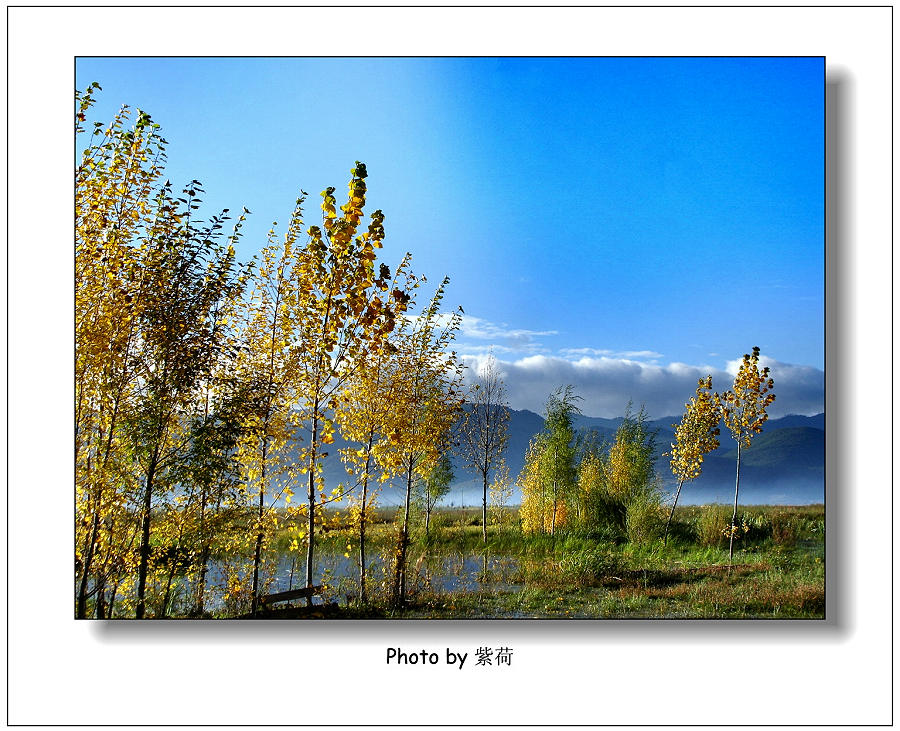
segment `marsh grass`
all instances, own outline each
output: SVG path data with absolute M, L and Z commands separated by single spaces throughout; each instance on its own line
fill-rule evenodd
M 414 524 L 409 552 L 409 601 L 401 608 L 390 607 L 388 586 L 397 533 L 397 508 L 377 509 L 367 530 L 368 550 L 369 602 L 362 606 L 358 600 L 355 529 L 339 511 L 326 514 L 327 528 L 317 533 L 317 554 L 329 617 L 475 618 L 479 617 L 542 618 L 824 618 L 824 506 L 755 506 L 742 508 L 738 519 L 741 530 L 733 565 L 729 571 L 727 543 L 721 530 L 731 522 L 730 506 L 681 506 L 676 509 L 667 546 L 655 535 L 629 542 L 619 533 L 573 528 L 555 535 L 521 533 L 516 510 L 511 508 L 502 528 L 490 525 L 486 544 L 482 540 L 479 509 L 439 509 L 433 516 L 428 535 L 420 524 Z M 271 558 L 285 561 L 293 535 L 285 526 L 271 539 Z M 216 616 L 232 616 L 246 610 L 244 597 L 218 609 Z M 296 553 L 295 588 L 303 573 L 304 556 Z M 190 592 L 176 581 L 175 604 Z M 312 616 L 301 606 L 296 616 Z M 288 607 L 277 616 L 293 616 Z
M 737 520 L 742 529 L 733 567 L 729 568 L 727 544 L 722 531 L 732 520 L 729 506 L 685 506 L 677 510 L 669 545 L 654 540 L 632 543 L 605 539 L 596 532 L 579 531 L 555 535 L 527 535 L 511 530 L 502 536 L 489 534 L 487 547 L 481 544 L 480 529 L 469 525 L 464 515 L 446 523 L 444 529 L 430 537 L 429 550 L 438 552 L 451 548 L 461 554 L 507 555 L 517 568 L 505 578 L 523 587 L 515 592 L 482 591 L 449 595 L 426 591 L 416 596 L 405 615 L 416 617 L 629 618 L 824 618 L 824 506 L 761 506 L 742 509 Z

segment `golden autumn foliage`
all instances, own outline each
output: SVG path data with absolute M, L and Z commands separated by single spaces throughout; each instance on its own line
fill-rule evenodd
M 226 211 L 205 221 L 200 218 L 202 185 L 193 179 L 178 196 L 164 176 L 166 142 L 147 113 L 123 108 L 108 125 L 86 122 L 98 84 L 76 94 L 75 127 L 83 153 L 75 171 L 75 412 L 75 588 L 77 616 L 166 616 L 177 610 L 206 617 L 207 590 L 213 586 L 230 613 L 255 612 L 257 601 L 275 579 L 274 537 L 286 530 L 291 551 L 306 543 L 307 584 L 312 583 L 314 536 L 325 517 L 321 508 L 361 484 L 350 511 L 363 531 L 374 494 L 367 487 L 410 466 L 418 478 L 432 468 L 459 407 L 460 364 L 448 349 L 460 319 L 439 314 L 443 285 L 422 317 L 407 317 L 419 280 L 409 272 L 409 254 L 394 271 L 376 258 L 385 236 L 382 211 L 374 211 L 363 225 L 367 170 L 359 161 L 353 168 L 346 203 L 339 208 L 332 187 L 322 192 L 322 226 L 303 226 L 301 194 L 282 239 L 272 229 L 258 259 L 250 268 L 236 262 L 236 247 L 247 208 L 222 242 Z M 343 454 L 359 484 L 326 492 L 321 465 L 339 428 L 354 446 Z M 301 479 L 306 488 L 305 506 L 293 501 Z
M 299 253 L 299 277 L 302 284 L 297 292 L 296 319 L 298 379 L 295 392 L 298 417 L 309 437 L 299 456 L 307 474 L 307 585 L 312 587 L 316 523 L 321 517 L 319 507 L 332 498 L 325 494 L 320 461 L 328 452 L 323 448 L 333 443 L 336 426 L 330 415 L 339 408 L 346 381 L 373 356 L 388 350 L 389 337 L 408 308 L 411 298 L 405 288 L 392 287 L 390 268 L 382 263 L 376 268 L 376 251 L 382 247 L 385 234 L 381 210 L 372 212 L 367 230 L 359 231 L 366 199 L 366 166 L 358 161 L 351 172 L 347 202 L 337 210 L 333 186 L 322 191 L 322 227 L 312 225 L 307 231 L 309 240 Z M 404 281 L 409 260 L 406 256 L 394 276 Z
M 708 376 L 704 379 L 699 379 L 696 394 L 685 406 L 685 412 L 680 423 L 675 426 L 675 443 L 672 444 L 669 452 L 671 469 L 678 483 L 676 493 L 666 526 L 663 543 L 667 542 L 668 533 L 674 511 L 684 482 L 696 479 L 701 473 L 704 456 L 719 447 L 718 436 L 720 432 L 718 425 L 721 419 L 720 398 L 717 393 L 712 393 L 712 377 Z
M 514 484 L 510 474 L 509 467 L 505 460 L 501 459 L 495 470 L 494 478 L 489 487 L 490 500 L 493 513 L 492 520 L 502 531 L 505 513 L 513 494 Z
M 386 446 L 379 458 L 384 469 L 401 477 L 405 487 L 405 498 L 403 519 L 398 536 L 394 559 L 394 577 L 391 591 L 395 604 L 404 601 L 406 584 L 406 555 L 409 539 L 409 519 L 411 498 L 416 481 L 426 480 L 444 452 L 450 431 L 458 419 L 462 402 L 462 364 L 451 347 L 461 322 L 461 313 L 457 311 L 448 315 L 441 313 L 440 308 L 449 279 L 445 278 L 426 307 L 417 317 L 405 318 L 393 343 L 396 348 L 396 361 L 390 377 L 394 380 Z
M 123 107 L 110 124 L 94 123 L 75 173 L 75 230 L 76 532 L 77 616 L 86 616 L 88 599 L 93 598 L 97 616 L 109 616 L 117 600 L 121 609 L 133 606 L 137 617 L 146 615 L 150 585 L 161 576 L 159 612 L 165 613 L 172 580 L 166 557 L 150 544 L 151 522 L 159 520 L 158 534 L 180 550 L 194 537 L 194 509 L 199 501 L 175 493 L 187 473 L 183 465 L 194 454 L 194 416 L 198 411 L 198 396 L 212 368 L 211 354 L 222 346 L 225 330 L 216 316 L 222 302 L 238 297 L 243 285 L 236 266 L 234 244 L 239 235 L 240 221 L 225 243 L 220 243 L 225 213 L 204 223 L 195 217 L 203 190 L 198 180 L 191 181 L 177 197 L 168 181 L 162 182 L 166 143 L 148 114 Z M 99 85 L 93 84 L 83 93 L 76 93 L 76 134 L 85 135 L 87 114 Z M 165 506 L 177 503 L 183 508 L 176 523 L 166 517 Z
M 774 380 L 769 376 L 770 369 L 766 366 L 760 371 L 758 366 L 760 349 L 754 346 L 752 354 L 744 354 L 742 362 L 736 375 L 732 389 L 721 395 L 721 404 L 724 421 L 736 442 L 744 448 L 749 448 L 753 434 L 761 433 L 763 425 L 768 418 L 766 410 L 775 400 L 775 394 L 770 392 L 774 387 Z
M 766 410 L 775 400 L 773 379 L 769 375 L 769 367 L 759 368 L 759 347 L 754 347 L 751 354 L 744 354 L 742 361 L 734 380 L 733 388 L 721 395 L 721 405 L 724 421 L 737 444 L 737 456 L 734 507 L 729 533 L 729 563 L 733 556 L 733 544 L 738 528 L 736 524 L 740 474 L 741 449 L 749 449 L 753 435 L 761 433 L 763 425 L 768 418 Z
M 541 435 L 536 435 L 530 442 L 526 454 L 523 469 L 518 478 L 518 483 L 521 489 L 522 503 L 520 510 L 520 519 L 523 532 L 527 534 L 546 532 L 548 525 L 547 516 L 548 514 L 544 483 L 541 473 L 541 457 L 544 447 L 542 443 Z
M 603 460 L 595 449 L 586 449 L 579 463 L 576 489 L 577 503 L 580 521 L 584 524 L 589 522 L 592 518 L 591 513 L 596 512 L 596 507 L 604 499 L 605 493 L 603 478 Z
M 299 508 L 290 505 L 297 470 L 288 456 L 296 440 L 297 419 L 293 411 L 299 369 L 295 352 L 297 322 L 296 313 L 298 293 L 303 284 L 300 270 L 297 241 L 302 223 L 302 197 L 297 200 L 283 242 L 278 242 L 274 229 L 269 231 L 267 245 L 261 250 L 259 264 L 252 272 L 248 296 L 239 304 L 240 344 L 235 363 L 236 376 L 254 397 L 248 404 L 238 451 L 243 468 L 244 499 L 256 514 L 252 534 L 253 555 L 251 584 L 247 589 L 251 613 L 256 611 L 257 597 L 261 593 L 260 572 L 266 547 L 278 528 L 280 515 L 271 508 L 282 498 L 289 509 L 281 516 L 287 519 L 296 515 Z
M 685 412 L 680 423 L 675 426 L 675 440 L 669 453 L 671 469 L 679 483 L 695 479 L 701 474 L 704 455 L 720 447 L 718 437 L 720 432 L 718 425 L 721 418 L 718 395 L 711 392 L 712 386 L 711 376 L 699 380 L 695 396 L 685 406 Z
M 130 491 L 135 487 L 122 424 L 134 405 L 142 293 L 153 283 L 142 272 L 143 250 L 139 239 L 141 232 L 154 223 L 153 189 L 161 174 L 165 144 L 148 116 L 138 110 L 138 120 L 131 125 L 131 110 L 124 106 L 108 126 L 96 123 L 75 172 L 75 436 L 77 616 L 86 616 L 88 598 L 95 595 L 98 614 L 102 616 L 108 586 L 114 596 L 130 583 L 126 576 L 134 566 L 134 553 L 128 549 L 137 532 L 128 512 Z M 85 135 L 84 122 L 98 84 L 93 84 L 83 93 L 76 93 L 76 134 Z
M 353 477 L 353 484 L 345 488 L 348 498 L 348 513 L 358 538 L 359 585 L 360 599 L 364 604 L 367 600 L 366 565 L 366 529 L 377 498 L 378 488 L 391 474 L 393 448 L 391 443 L 392 415 L 401 380 L 393 376 L 399 367 L 399 350 L 393 341 L 397 338 L 393 335 L 383 347 L 363 353 L 362 359 L 346 381 L 336 401 L 335 420 L 343 438 L 352 445 L 341 450 L 341 457 L 348 472 Z M 403 293 L 408 307 L 414 302 L 414 291 L 419 285 L 419 280 L 408 272 L 407 260 L 403 260 L 389 286 L 390 290 Z M 388 275 L 386 266 L 380 274 Z

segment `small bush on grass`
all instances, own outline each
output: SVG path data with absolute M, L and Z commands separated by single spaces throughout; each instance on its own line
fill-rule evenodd
M 777 513 L 772 516 L 771 523 L 771 536 L 774 543 L 781 546 L 795 546 L 798 536 L 798 521 L 792 515 L 785 513 Z
M 597 585 L 603 578 L 614 575 L 621 571 L 620 559 L 609 551 L 599 548 L 593 548 L 564 556 L 559 562 L 559 577 L 562 582 L 577 588 Z
M 731 513 L 727 505 L 713 504 L 707 506 L 703 506 L 697 519 L 695 531 L 698 543 L 703 546 L 720 547 L 726 538 L 724 532 L 730 525 Z
M 626 534 L 630 543 L 645 543 L 662 536 L 666 519 L 665 510 L 662 505 L 662 490 L 658 478 L 644 485 L 642 489 L 633 491 L 626 508 Z

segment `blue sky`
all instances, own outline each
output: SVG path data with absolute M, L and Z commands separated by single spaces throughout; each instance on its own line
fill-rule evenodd
M 248 258 L 260 248 L 273 221 L 285 222 L 300 188 L 310 193 L 306 221 L 317 223 L 319 191 L 331 184 L 344 191 L 353 162 L 361 159 L 369 169 L 369 210 L 383 209 L 387 234 L 383 259 L 393 265 L 411 251 L 415 269 L 435 284 L 446 274 L 452 278 L 446 302 L 466 309 L 458 347 L 476 369 L 490 348 L 503 366 L 513 407 L 538 409 L 555 386 L 572 381 L 585 395 L 584 412 L 600 416 L 619 415 L 628 399 L 646 403 L 653 417 L 679 412 L 700 374 L 713 373 L 716 387 L 724 390 L 735 360 L 757 344 L 772 366 L 779 398 L 772 413 L 815 413 L 824 407 L 823 59 L 566 59 L 562 58 L 332 59 L 79 59 L 76 64 L 76 87 L 98 81 L 103 88 L 92 117 L 106 121 L 123 102 L 151 113 L 170 143 L 168 175 L 176 184 L 198 178 L 207 189 L 207 210 L 251 208 L 240 253 Z

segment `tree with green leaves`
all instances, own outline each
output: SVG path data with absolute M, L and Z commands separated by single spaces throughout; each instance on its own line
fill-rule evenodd
M 441 455 L 429 473 L 420 483 L 420 498 L 425 517 L 425 524 L 426 536 L 429 534 L 431 516 L 438 502 L 449 493 L 451 484 L 454 478 L 454 472 L 449 450 L 445 447 Z
M 551 535 L 555 534 L 560 506 L 569 504 L 573 496 L 576 474 L 575 459 L 577 451 L 576 435 L 573 422 L 574 415 L 581 413 L 577 403 L 583 399 L 576 395 L 572 386 L 568 385 L 552 395 L 548 401 L 545 421 L 546 439 L 543 456 L 542 472 L 547 483 L 550 506 Z
M 544 430 L 533 438 L 526 456 L 526 461 L 520 481 L 523 489 L 523 503 L 522 507 L 523 529 L 527 532 L 548 532 L 552 535 L 568 521 L 569 508 L 575 498 L 577 442 L 573 415 L 580 413 L 578 402 L 583 399 L 575 394 L 572 386 L 568 385 L 559 389 L 549 397 L 546 409 Z
M 642 405 L 637 414 L 633 414 L 629 403 L 622 423 L 618 428 L 613 442 L 602 463 L 603 483 L 605 491 L 605 511 L 614 524 L 631 542 L 641 542 L 656 534 L 661 527 L 659 516 L 661 494 L 654 470 L 656 432 L 647 428 L 647 413 Z
M 601 515 L 605 513 L 605 487 L 603 470 L 604 458 L 604 446 L 597 443 L 594 437 L 595 432 L 591 432 L 587 436 L 582 448 L 580 457 L 577 461 L 577 481 L 575 493 L 576 520 L 581 527 L 588 529 L 596 529 L 601 521 Z
M 193 522 L 191 540 L 188 551 L 193 560 L 190 570 L 194 581 L 192 616 L 204 617 L 210 559 L 215 551 L 222 551 L 239 536 L 245 503 L 240 444 L 249 415 L 256 406 L 254 395 L 247 392 L 245 386 L 234 374 L 234 352 L 226 348 L 218 356 L 189 422 L 189 451 L 178 472 L 175 480 L 194 492 L 195 498 L 191 506 Z

